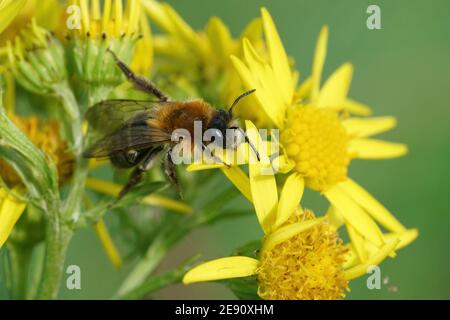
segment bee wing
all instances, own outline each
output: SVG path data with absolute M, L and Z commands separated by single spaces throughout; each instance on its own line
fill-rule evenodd
M 162 145 L 171 141 L 171 135 L 156 127 L 151 125 L 151 120 L 146 122 L 134 123 L 131 121 L 122 125 L 123 126 L 112 133 L 105 136 L 83 152 L 83 156 L 87 158 L 107 158 L 117 153 L 129 150 L 140 150 L 155 146 Z
M 124 123 L 133 118 L 139 113 L 146 112 L 152 114 L 156 107 L 164 103 L 153 101 L 125 100 L 106 100 L 96 104 L 88 109 L 85 117 L 92 129 L 104 135 L 112 133 L 122 126 Z

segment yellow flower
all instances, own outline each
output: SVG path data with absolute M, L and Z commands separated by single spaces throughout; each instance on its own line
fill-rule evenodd
M 271 121 L 267 126 L 279 128 L 280 132 L 280 142 L 286 154 L 281 157 L 281 162 L 287 164 L 282 171 L 298 177 L 298 183 L 322 193 L 336 209 L 336 214 L 341 215 L 347 225 L 353 227 L 356 233 L 381 248 L 385 242 L 375 220 L 391 232 L 405 232 L 405 228 L 387 209 L 359 185 L 348 177 L 347 172 L 351 160 L 355 158 L 370 159 L 381 159 L 397 157 L 406 153 L 407 149 L 405 145 L 367 138 L 395 127 L 395 119 L 391 117 L 371 118 L 349 118 L 346 113 L 368 113 L 368 108 L 347 98 L 352 72 L 352 64 L 346 63 L 338 69 L 320 87 L 320 79 L 326 53 L 328 27 L 323 27 L 318 40 L 311 76 L 295 91 L 296 80 L 273 20 L 266 9 L 262 9 L 263 26 L 269 53 L 269 61 L 261 57 L 249 41 L 244 39 L 244 59 L 232 57 L 233 62 L 246 89 L 256 88 L 255 97 L 261 112 L 265 113 Z
M 48 0 L 44 1 L 32 0 L 2 0 L 0 3 L 0 47 L 4 46 L 8 40 L 13 40 L 21 33 L 22 29 L 30 23 L 32 19 L 36 19 L 37 23 L 47 29 L 54 31 L 58 31 L 57 25 L 62 22 L 63 16 L 63 10 L 58 0 Z
M 265 234 L 257 259 L 245 256 L 235 256 L 209 261 L 194 268 L 187 272 L 182 281 L 186 284 L 197 282 L 244 277 L 255 275 L 259 284 L 258 295 L 264 299 L 338 299 L 343 298 L 348 287 L 348 281 L 365 274 L 369 267 L 380 264 L 388 255 L 393 255 L 394 250 L 411 242 L 417 234 L 416 230 L 411 230 L 406 233 L 385 235 L 385 245 L 380 248 L 367 243 L 366 257 L 364 261 L 360 260 L 354 245 L 343 245 L 336 232 L 339 223 L 328 218 L 315 218 L 311 211 L 298 209 L 298 205 L 302 196 L 304 187 L 298 173 L 289 176 L 281 190 L 279 198 L 274 175 L 267 175 L 267 166 L 260 161 L 249 165 L 249 188 L 259 222 Z M 246 122 L 249 135 L 255 142 L 260 139 L 253 124 Z M 260 148 L 260 156 L 265 156 Z
M 6 48 L 9 65 L 16 80 L 29 91 L 39 94 L 55 94 L 57 86 L 67 82 L 67 73 L 65 63 L 65 54 L 64 49 L 60 42 L 48 31 L 37 24 L 35 19 L 32 20 L 13 41 L 7 41 Z
M 47 1 L 42 5 L 30 0 L 25 5 L 25 1 L 0 1 L 0 33 L 0 45 L 7 45 L 0 49 L 0 57 L 7 54 L 16 79 L 0 65 L 0 71 L 5 78 L 8 87 L 7 96 L 9 116 L 34 144 L 51 158 L 57 166 L 60 185 L 64 184 L 72 176 L 74 157 L 68 150 L 68 145 L 59 136 L 59 124 L 54 121 L 45 121 L 35 117 L 24 118 L 14 115 L 15 99 L 14 82 L 17 78 L 27 90 L 43 94 L 54 92 L 54 84 L 66 79 L 66 65 L 60 57 L 65 55 L 61 46 L 51 46 L 55 40 L 45 28 L 54 29 L 56 25 L 52 19 L 59 16 L 59 1 Z M 153 49 L 150 28 L 146 17 L 140 9 L 140 1 L 128 0 L 126 8 L 122 8 L 122 1 L 105 1 L 103 7 L 103 15 L 100 15 L 100 0 L 87 1 L 82 0 L 71 2 L 80 6 L 82 16 L 81 29 L 73 31 L 70 45 L 74 46 L 75 57 L 79 54 L 76 66 L 85 79 L 91 81 L 106 79 L 121 80 L 122 75 L 112 58 L 104 54 L 109 47 L 119 55 L 129 55 L 135 52 L 131 66 L 139 73 L 148 73 L 152 64 Z M 0 169 L 2 181 L 16 192 L 11 192 L 4 188 L 0 188 L 0 247 L 8 238 L 15 224 L 26 208 L 26 204 L 21 197 L 27 193 L 14 169 L 5 161 L 0 158 Z M 191 213 L 192 209 L 186 204 L 158 195 L 149 195 L 143 201 L 146 205 L 168 208 L 176 212 Z M 120 266 L 120 256 L 109 235 L 103 221 L 99 221 L 94 227 L 109 257 L 115 266 Z M 96 191 L 115 196 L 122 186 L 105 181 L 88 178 L 86 186 Z M 105 67 L 104 57 L 111 62 L 112 75 Z M 104 71 L 105 77 L 100 79 L 95 76 Z M 66 24 L 64 20 L 64 28 L 58 28 L 65 31 Z M 54 10 L 48 15 L 48 9 Z
M 3 32 L 7 27 L 14 19 L 26 3 L 26 0 L 8 0 L 4 1 L 2 0 L 0 3 L 0 34 L 4 33 Z
M 0 187 L 0 249 L 8 238 L 14 226 L 24 211 L 27 204 L 12 193 L 8 193 L 8 191 L 4 188 Z M 12 191 L 21 191 L 17 188 Z
M 65 183 L 72 177 L 74 157 L 68 149 L 67 145 L 62 139 L 59 133 L 59 123 L 55 120 L 41 120 L 34 116 L 28 117 L 12 116 L 12 120 L 16 125 L 37 147 L 48 155 L 54 162 L 58 170 L 59 181 L 60 185 Z M 26 208 L 28 204 L 19 197 L 26 194 L 25 190 L 20 177 L 16 173 L 12 167 L 4 160 L 0 158 L 0 178 L 7 185 L 4 187 L 0 187 L 0 248 L 8 238 L 14 226 Z M 7 191 L 6 186 L 11 190 Z
M 153 57 L 153 43 L 151 31 L 145 15 L 141 9 L 141 0 L 128 0 L 124 9 L 121 0 L 105 0 L 101 9 L 100 0 L 74 0 L 73 4 L 79 6 L 81 10 L 81 21 L 80 28 L 75 28 L 70 33 L 70 45 L 73 49 L 73 55 L 77 72 L 83 81 L 90 83 L 116 86 L 120 81 L 122 74 L 115 64 L 113 57 L 106 51 L 110 49 L 126 63 L 131 62 L 132 69 L 142 74 L 148 74 L 152 65 Z
M 74 157 L 68 148 L 67 144 L 60 135 L 60 128 L 58 120 L 42 120 L 35 116 L 25 117 L 15 115 L 10 117 L 15 124 L 31 141 L 35 145 L 52 159 L 58 170 L 59 182 L 61 186 L 71 178 L 73 171 Z M 21 184 L 21 181 L 12 167 L 7 164 L 4 160 L 0 159 L 0 175 L 4 182 L 11 188 L 15 187 Z
M 184 213 L 192 213 L 193 209 L 185 203 L 161 196 L 156 194 L 151 195 L 147 196 L 141 202 L 146 205 L 160 207 L 172 210 L 175 212 Z M 88 178 L 86 182 L 86 187 L 97 192 L 116 197 L 119 193 L 122 188 L 122 186 L 118 184 L 94 178 Z
M 12 120 L 16 125 L 37 147 L 48 155 L 54 162 L 58 170 L 59 182 L 60 186 L 68 182 L 73 173 L 74 157 L 69 150 L 66 142 L 62 140 L 60 134 L 59 123 L 55 120 L 42 120 L 35 116 L 29 117 L 21 117 L 16 115 L 11 116 Z M 5 188 L 0 186 L 0 248 L 8 238 L 14 226 L 26 208 L 28 204 L 23 200 L 19 198 L 27 193 L 26 192 L 20 178 L 9 164 L 4 160 L 0 158 L 0 174 L 1 180 L 14 192 L 10 192 Z M 192 208 L 185 204 L 153 193 L 142 200 L 145 205 L 161 207 L 169 209 L 175 212 L 188 213 L 192 213 Z M 95 225 L 95 229 L 110 259 L 115 266 L 119 267 L 121 263 L 121 258 L 110 237 L 103 221 L 101 220 Z M 86 187 L 97 192 L 108 194 L 112 196 L 116 196 L 122 187 L 114 183 L 92 178 L 87 178 Z
M 327 222 L 323 221 L 275 245 L 271 248 L 263 250 L 260 255 L 260 263 L 257 274 L 259 284 L 258 295 L 265 300 L 319 300 L 339 299 L 343 298 L 348 287 L 348 281 L 345 277 L 344 271 L 342 266 L 346 258 L 347 250 L 338 237 L 335 231 Z M 286 224 L 286 228 L 295 226 L 296 223 L 314 221 L 314 213 L 305 209 L 303 213 L 292 215 Z
M 210 18 L 205 28 L 199 31 L 194 30 L 170 5 L 151 0 L 143 0 L 143 7 L 150 18 L 158 26 L 162 33 L 155 36 L 154 40 L 155 52 L 158 56 L 157 71 L 166 74 L 172 75 L 170 81 L 185 91 L 183 97 L 190 96 L 201 96 L 211 102 L 218 103 L 229 106 L 234 98 L 242 92 L 242 86 L 231 64 L 230 55 L 242 56 L 242 38 L 250 38 L 257 47 L 262 49 L 261 28 L 261 19 L 255 19 L 249 23 L 238 38 L 233 38 L 229 29 L 219 17 Z
M 39 24 L 50 30 L 57 31 L 63 29 L 56 27 L 63 17 L 61 7 L 58 0 L 41 1 L 33 0 L 2 0 L 0 3 L 0 65 L 5 63 L 9 48 L 5 45 L 10 41 L 13 41 L 20 35 L 24 28 L 30 24 L 33 18 Z M 3 100 L 7 112 L 11 113 L 14 105 L 15 85 L 14 76 L 5 70 L 3 73 L 5 80 L 6 91 Z

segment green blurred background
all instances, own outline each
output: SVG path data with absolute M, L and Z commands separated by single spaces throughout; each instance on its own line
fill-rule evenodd
M 309 75 L 316 38 L 322 25 L 329 24 L 330 36 L 324 78 L 344 62 L 349 61 L 354 64 L 355 70 L 350 96 L 371 106 L 375 115 L 393 115 L 399 119 L 398 128 L 380 137 L 390 140 L 407 143 L 410 149 L 408 156 L 399 159 L 379 161 L 353 161 L 349 174 L 384 204 L 408 227 L 417 227 L 420 232 L 419 238 L 408 247 L 399 251 L 396 258 L 385 261 L 381 267 L 382 278 L 388 277 L 390 282 L 379 290 L 368 290 L 365 277 L 352 282 L 348 299 L 450 299 L 450 291 L 450 129 L 450 0 L 421 1 L 415 0 L 375 1 L 353 0 L 280 1 L 234 0 L 221 1 L 203 0 L 167 1 L 195 28 L 202 28 L 211 16 L 220 16 L 235 35 L 239 34 L 248 21 L 258 15 L 260 6 L 266 6 L 274 18 L 288 54 L 294 58 L 303 78 Z M 71 246 L 66 263 L 80 265 L 82 272 L 82 291 L 62 289 L 61 298 L 72 299 L 108 298 L 117 289 L 130 267 L 117 271 L 110 265 L 93 231 L 86 230 L 77 233 Z M 237 220 L 221 222 L 211 227 L 199 230 L 178 245 L 160 269 L 174 265 L 198 252 L 204 253 L 206 259 L 228 255 L 234 248 L 261 236 L 255 217 L 250 216 Z M 225 286 L 210 283 L 187 286 L 178 285 L 161 291 L 156 298 L 208 299 L 235 298 Z M 372 3 L 381 7 L 382 30 L 368 30 L 366 26 L 367 8 Z M 306 194 L 304 206 L 324 209 L 325 203 L 317 196 Z

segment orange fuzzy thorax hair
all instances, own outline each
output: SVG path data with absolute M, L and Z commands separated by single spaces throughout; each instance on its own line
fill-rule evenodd
M 157 113 L 156 119 L 161 129 L 170 134 L 176 129 L 185 129 L 189 131 L 192 138 L 194 135 L 194 121 L 202 121 L 202 129 L 206 130 L 214 114 L 214 109 L 207 103 L 202 100 L 192 100 L 194 101 L 180 102 L 170 102 L 163 105 Z

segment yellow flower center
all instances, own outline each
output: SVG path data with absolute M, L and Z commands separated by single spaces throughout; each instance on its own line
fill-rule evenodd
M 295 162 L 295 169 L 305 177 L 306 185 L 315 190 L 324 191 L 329 187 L 341 181 L 345 180 L 350 159 L 347 149 L 349 137 L 341 123 L 335 111 L 327 109 L 310 106 L 299 106 L 291 112 L 286 122 L 285 129 L 281 135 L 281 143 L 285 147 L 289 158 Z
M 54 161 L 58 171 L 59 180 L 60 186 L 71 178 L 73 172 L 74 156 L 68 150 L 68 146 L 62 139 L 60 135 L 60 130 L 58 122 L 54 120 L 43 121 L 34 116 L 32 117 L 25 117 L 13 116 L 12 120 L 23 133 L 40 149 L 44 152 Z M 21 183 L 21 180 L 14 170 L 4 160 L 0 159 L 0 172 L 2 178 L 8 186 L 12 187 Z
M 335 232 L 326 221 L 314 227 L 299 234 L 279 244 L 268 250 L 262 252 L 260 259 L 261 263 L 258 272 L 259 289 L 258 293 L 261 298 L 269 300 L 286 300 L 339 299 L 344 298 L 348 283 L 344 276 L 342 267 L 347 251 Z M 287 223 L 292 223 L 314 218 L 314 214 L 306 209 L 303 214 L 293 216 Z

